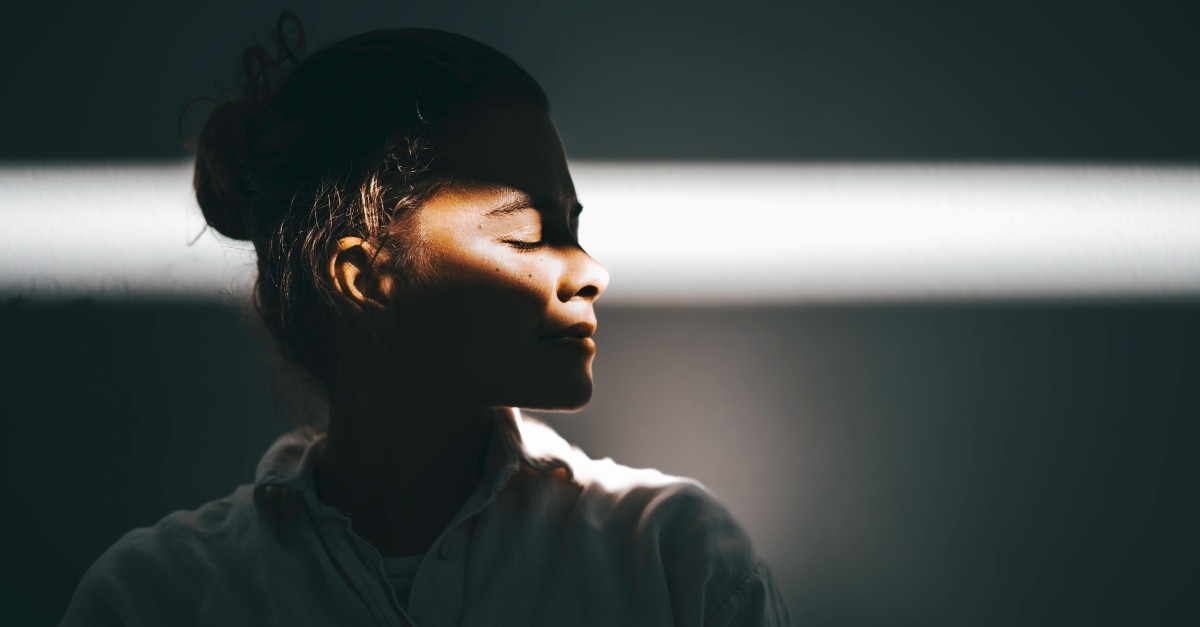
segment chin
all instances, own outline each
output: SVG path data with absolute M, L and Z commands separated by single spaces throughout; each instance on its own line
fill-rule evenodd
M 555 412 L 574 412 L 583 409 L 591 399 L 593 387 L 590 377 L 583 381 L 570 385 L 555 386 L 551 389 L 538 390 L 537 393 L 525 398 L 523 402 L 513 404 L 513 406 L 531 410 Z

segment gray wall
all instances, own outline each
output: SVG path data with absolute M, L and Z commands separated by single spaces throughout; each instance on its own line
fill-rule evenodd
M 241 49 L 257 38 L 262 42 L 282 7 L 293 7 L 308 24 L 314 44 L 373 29 L 418 25 L 460 31 L 500 48 L 528 68 L 545 85 L 571 157 L 598 159 L 1015 159 L 1196 160 L 1200 155 L 1200 4 L 1179 0 L 1111 1 L 1009 0 L 988 2 L 852 0 L 778 2 L 694 0 L 557 2 L 528 0 L 512 2 L 361 2 L 196 0 L 177 2 L 63 0 L 55 3 L 10 2 L 0 12 L 0 21 L 9 26 L 0 44 L 0 119 L 6 124 L 0 159 L 135 159 L 179 156 L 183 152 L 175 138 L 177 114 L 193 97 L 212 96 L 232 77 Z

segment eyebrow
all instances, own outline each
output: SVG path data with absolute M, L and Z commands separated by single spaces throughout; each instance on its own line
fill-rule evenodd
M 498 218 L 529 210 L 534 210 L 542 212 L 552 211 L 555 207 L 555 203 L 534 198 L 525 192 L 513 192 L 511 200 L 489 210 L 484 215 L 489 218 Z M 583 210 L 583 205 L 576 201 L 571 208 L 572 217 L 578 216 Z

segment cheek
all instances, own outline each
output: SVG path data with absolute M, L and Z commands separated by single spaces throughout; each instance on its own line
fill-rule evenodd
M 429 286 L 441 296 L 426 302 L 423 316 L 442 338 L 441 348 L 445 364 L 456 376 L 481 383 L 508 385 L 510 378 L 526 377 L 531 354 L 535 346 L 537 332 L 545 324 L 548 306 L 554 290 L 544 265 L 531 257 L 514 259 L 478 254 L 471 256 L 463 255 L 437 260 L 434 269 L 437 283 Z
M 573 408 L 586 403 L 591 393 L 590 361 L 538 340 L 538 333 L 563 320 L 554 317 L 557 289 L 554 258 L 533 253 L 516 253 L 483 245 L 476 250 L 462 244 L 451 251 L 429 257 L 430 276 L 419 288 L 419 298 L 414 299 L 404 334 L 411 345 L 421 347 L 407 352 L 429 376 L 454 379 L 490 402 L 504 405 L 547 408 Z
M 501 255 L 487 248 L 474 254 L 448 259 L 442 275 L 448 283 L 457 286 L 457 316 L 468 318 L 472 323 L 463 328 L 498 337 L 516 332 L 534 332 L 546 314 L 550 299 L 555 292 L 547 265 L 532 255 L 520 254 Z
M 479 236 L 450 246 L 431 258 L 431 266 L 439 279 L 461 285 L 490 286 L 501 292 L 519 294 L 543 302 L 553 292 L 552 261 L 549 257 L 538 252 L 518 252 L 485 236 Z

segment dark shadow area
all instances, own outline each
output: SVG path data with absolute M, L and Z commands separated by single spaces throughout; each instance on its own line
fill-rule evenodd
M 1198 617 L 1192 597 L 1198 583 L 1200 507 L 1196 500 L 1200 404 L 1200 303 L 1027 304 L 996 304 L 657 309 L 600 307 L 595 399 L 581 415 L 548 415 L 549 422 L 592 455 L 697 477 L 717 493 L 744 523 L 775 572 L 799 623 L 826 625 L 1194 624 Z M 121 534 L 179 508 L 191 509 L 251 480 L 257 458 L 285 424 L 274 415 L 258 341 L 227 306 L 193 303 L 81 303 L 6 303 L 0 310 L 5 353 L 1 407 L 4 461 L 0 479 L 11 501 L 2 531 L 11 541 L 3 584 L 11 593 L 6 615 L 16 624 L 55 623 L 84 569 Z
M 137 0 L 91 3 L 72 0 L 56 3 L 13 2 L 0 9 L 0 20 L 12 26 L 0 45 L 0 119 L 7 121 L 0 161 L 175 159 L 185 155 L 176 138 L 176 119 L 184 104 L 199 96 L 215 96 L 232 78 L 238 53 L 252 39 L 263 41 L 282 8 L 293 8 L 304 19 L 314 48 L 338 38 L 378 28 L 424 26 L 464 33 L 508 53 L 540 82 L 552 100 L 554 116 L 572 158 L 635 160 L 1011 160 L 1197 161 L 1200 153 L 1200 5 L 1176 0 L 1139 2 L 1033 0 L 975 3 L 932 1 L 719 2 L 715 1 L 550 3 L 529 0 L 499 4 L 477 1 L 435 3 L 298 1 L 149 3 Z
M 84 570 L 114 541 L 133 527 L 151 525 L 169 511 L 191 508 L 229 493 L 235 485 L 252 482 L 255 464 L 284 423 L 275 418 L 258 341 L 240 322 L 238 313 L 222 306 L 147 304 L 113 305 L 82 301 L 63 305 L 8 303 L 2 306 L 4 353 L 0 407 L 3 459 L 0 481 L 10 500 L 2 524 L 10 542 L 3 584 L 11 591 L 5 619 L 13 624 L 56 624 Z

